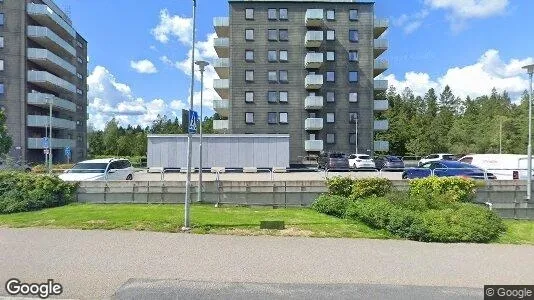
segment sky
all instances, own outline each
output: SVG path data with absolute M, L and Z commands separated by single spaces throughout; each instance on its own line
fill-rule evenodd
M 390 68 L 380 76 L 401 91 L 408 87 L 421 96 L 431 87 L 440 92 L 448 84 L 454 94 L 461 97 L 486 95 L 495 87 L 499 92 L 507 90 L 515 102 L 528 87 L 528 75 L 520 67 L 534 62 L 534 42 L 527 39 L 530 20 L 534 11 L 534 0 L 375 0 L 376 17 L 389 19 L 390 27 L 384 36 L 389 42 L 389 50 L 379 58 L 389 60 Z M 161 114 L 170 118 L 181 117 L 181 109 L 189 107 L 191 71 L 192 25 L 192 0 L 160 0 L 142 1 L 142 6 L 131 0 L 55 0 L 58 5 L 70 15 L 77 30 L 88 42 L 89 126 L 100 130 L 114 116 L 122 126 L 133 125 L 147 126 Z M 212 40 L 216 37 L 213 26 L 213 17 L 228 15 L 228 5 L 226 0 L 197 0 L 197 41 L 195 59 L 211 61 L 217 59 Z M 212 88 L 213 79 L 218 77 L 212 67 L 205 71 L 203 106 L 205 115 L 213 115 L 212 100 L 220 99 Z M 200 74 L 196 72 L 194 104 L 198 110 L 200 102 Z

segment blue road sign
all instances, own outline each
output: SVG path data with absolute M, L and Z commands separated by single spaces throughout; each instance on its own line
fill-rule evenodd
M 41 139 L 42 147 L 46 149 L 49 148 L 49 141 L 48 137 L 44 137 Z
M 191 110 L 190 112 L 189 110 L 189 126 L 188 130 L 190 134 L 196 134 L 197 129 L 198 117 L 198 113 L 195 111 Z
M 65 156 L 67 157 L 71 157 L 71 148 L 67 146 L 64 150 Z

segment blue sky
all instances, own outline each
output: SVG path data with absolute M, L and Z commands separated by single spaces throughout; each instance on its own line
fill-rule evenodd
M 385 36 L 390 42 L 389 50 L 380 58 L 389 59 L 390 69 L 381 76 L 399 89 L 412 88 L 416 94 L 423 94 L 430 86 L 440 90 L 448 84 L 458 96 L 476 96 L 488 93 L 493 86 L 500 90 L 508 90 L 515 100 L 528 86 L 528 78 L 521 69 L 522 65 L 534 62 L 534 43 L 526 40 L 527 20 L 531 19 L 534 8 L 534 1 L 490 0 L 376 0 L 376 15 L 380 18 L 389 18 L 390 28 Z M 56 0 L 57 4 L 70 13 L 76 28 L 89 42 L 90 123 L 99 130 L 113 115 L 124 125 L 129 123 L 147 125 L 160 113 L 171 117 L 180 116 L 181 108 L 188 106 L 190 80 L 188 58 L 190 54 L 190 32 L 192 8 L 190 0 L 162 0 L 144 1 L 141 6 L 130 0 Z M 215 36 L 212 21 L 213 17 L 227 15 L 228 8 L 226 0 L 198 0 L 197 18 L 198 56 L 209 61 L 215 58 L 212 42 Z M 211 81 L 216 76 L 211 68 L 206 72 L 205 107 L 206 114 L 212 114 L 211 103 L 217 96 L 211 88 Z M 197 80 L 195 90 L 198 96 L 200 84 Z

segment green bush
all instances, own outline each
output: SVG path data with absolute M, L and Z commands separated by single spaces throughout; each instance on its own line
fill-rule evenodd
M 335 195 L 345 197 L 350 197 L 354 180 L 349 177 L 345 177 L 338 176 L 331 178 L 327 179 L 327 181 L 328 193 L 331 195 Z
M 20 173 L 14 172 L 0 172 L 0 214 L 5 214 L 37 210 L 65 205 L 75 200 L 77 186 L 74 184 L 67 183 L 54 176 L 50 176 Z
M 322 195 L 313 203 L 312 208 L 318 212 L 337 217 L 343 217 L 346 211 L 349 204 L 348 198 L 336 195 Z
M 375 228 L 385 228 L 389 222 L 389 218 L 391 214 L 394 207 L 387 199 L 376 197 L 371 197 L 363 200 L 353 202 L 348 205 L 346 212 L 345 217 L 349 219 L 358 219 Z
M 392 184 L 390 180 L 383 178 L 365 178 L 363 179 L 357 179 L 353 181 L 352 188 L 352 192 L 350 198 L 355 201 L 358 200 L 374 196 L 378 197 L 382 197 L 391 192 Z
M 432 176 L 426 178 L 411 180 L 409 184 L 410 197 L 426 198 L 430 201 L 441 201 L 442 204 L 447 205 L 447 203 L 471 202 L 475 199 L 476 193 L 476 184 L 474 180 L 458 177 L 436 177 Z

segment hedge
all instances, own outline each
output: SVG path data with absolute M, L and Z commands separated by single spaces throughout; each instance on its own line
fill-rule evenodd
M 372 178 L 354 179 L 347 177 L 335 177 L 327 180 L 328 194 L 350 198 L 354 200 L 362 199 L 367 197 L 376 196 L 384 196 L 391 191 L 392 185 L 390 180 L 383 178 Z
M 55 176 L 41 175 L 37 175 L 29 173 L 7 172 L 0 172 L 0 214 L 6 214 L 38 210 L 45 208 L 58 207 L 75 201 L 77 185 L 65 182 Z
M 438 177 L 432 176 L 426 178 L 411 180 L 409 182 L 410 195 L 414 197 L 425 197 L 438 198 L 442 195 L 447 195 L 447 201 L 452 203 L 461 202 L 471 202 L 475 199 L 476 193 L 476 184 L 474 180 L 458 177 Z M 438 200 L 444 200 L 443 199 L 436 199 Z
M 322 195 L 313 203 L 312 208 L 317 211 L 321 213 L 337 217 L 343 217 L 347 208 L 349 204 L 349 200 L 348 198 L 336 195 Z

